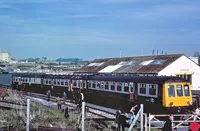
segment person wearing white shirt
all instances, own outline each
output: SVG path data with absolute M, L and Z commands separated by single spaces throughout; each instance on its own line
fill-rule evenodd
M 194 115 L 195 113 L 194 120 L 195 122 L 198 116 L 200 116 L 200 107 L 196 108 Z

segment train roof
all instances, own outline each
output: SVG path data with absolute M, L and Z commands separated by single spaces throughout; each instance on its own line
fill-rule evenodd
M 11 76 L 20 77 L 42 77 L 46 74 L 44 73 L 15 73 Z
M 38 73 L 15 73 L 17 74 L 13 74 L 13 76 L 20 77 L 29 77 L 40 78 L 55 79 L 78 79 L 87 80 L 88 79 L 88 75 L 58 75 L 52 74 Z
M 148 83 L 154 83 L 161 84 L 167 82 L 187 82 L 189 81 L 182 78 L 173 76 L 139 76 L 135 75 L 130 76 L 118 75 L 100 75 L 96 74 L 90 75 L 55 75 L 45 74 L 39 73 L 41 74 L 33 73 L 20 73 L 18 74 L 13 74 L 13 76 L 26 77 L 33 77 L 37 78 L 41 77 L 41 78 L 58 79 L 65 79 L 82 80 L 88 80 L 105 81 L 109 81 L 126 82 L 131 82 Z
M 179 77 L 169 76 L 118 76 L 120 75 L 116 76 L 112 76 L 107 75 L 107 76 L 96 75 L 94 76 L 90 76 L 89 79 L 91 80 L 106 81 L 112 81 L 127 82 L 132 82 L 147 83 L 154 83 L 161 84 L 167 82 L 188 82 L 188 81 L 184 79 Z

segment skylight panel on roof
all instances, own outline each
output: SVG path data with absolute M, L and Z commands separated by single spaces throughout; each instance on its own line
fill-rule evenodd
M 91 63 L 87 66 L 93 66 L 97 63 Z
M 96 66 L 100 66 L 104 64 L 104 62 L 100 62 L 102 63 L 96 63 Z
M 128 64 L 130 62 L 128 61 L 123 61 L 117 64 L 118 65 L 122 65 L 123 66 Z
M 166 60 L 155 60 L 149 64 L 155 65 L 159 64 L 163 64 Z
M 144 66 L 149 64 L 154 61 L 152 60 L 146 60 L 148 61 L 144 61 L 139 65 L 144 65 Z
M 135 64 L 135 61 L 130 61 L 126 64 L 128 65 L 132 65 Z
M 112 65 L 108 66 L 103 69 L 98 72 L 100 73 L 110 73 L 121 67 L 123 65 Z
M 102 63 L 91 63 L 87 66 L 100 66 L 104 64 L 104 62 L 100 62 Z

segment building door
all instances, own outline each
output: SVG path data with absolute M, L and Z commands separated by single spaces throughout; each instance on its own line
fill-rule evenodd
M 131 82 L 129 84 L 129 89 L 130 97 L 130 101 L 133 101 L 134 99 L 134 84 L 135 83 Z

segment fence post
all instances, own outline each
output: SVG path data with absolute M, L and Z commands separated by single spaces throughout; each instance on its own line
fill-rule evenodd
M 147 128 L 147 123 L 148 117 L 147 119 L 147 114 L 146 113 L 144 114 L 145 118 L 145 124 L 144 128 L 145 126 L 145 131 L 147 131 L 148 127 Z
M 143 104 L 140 105 L 141 113 L 140 111 L 140 116 L 141 126 L 140 124 L 141 128 L 141 131 L 143 131 Z
M 27 99 L 27 118 L 26 127 L 26 131 L 29 131 L 29 124 L 30 110 L 30 99 Z
M 172 116 L 172 121 L 171 119 L 172 123 L 171 127 L 172 125 L 172 130 L 175 124 L 174 123 L 174 115 L 170 115 Z
M 81 93 L 82 99 L 82 131 L 85 131 L 85 127 L 84 129 L 85 123 L 84 124 L 85 117 L 85 106 L 84 97 L 83 93 Z
M 151 114 L 149 112 L 149 121 L 148 119 L 149 123 L 149 130 L 147 131 L 151 131 L 151 119 L 150 121 Z

